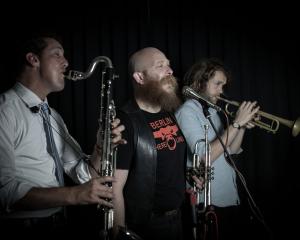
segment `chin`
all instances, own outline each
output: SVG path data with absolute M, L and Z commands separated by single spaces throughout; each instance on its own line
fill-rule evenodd
M 63 90 L 65 86 L 64 82 L 60 84 L 55 86 L 55 90 L 56 92 L 61 91 Z
M 169 84 L 165 86 L 164 89 L 167 93 L 171 93 L 175 91 L 175 87 L 173 85 Z
M 209 100 L 210 101 L 214 104 L 216 104 L 218 99 L 215 97 L 210 97 Z

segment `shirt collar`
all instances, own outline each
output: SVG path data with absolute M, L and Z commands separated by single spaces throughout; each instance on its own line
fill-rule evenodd
M 13 88 L 18 96 L 19 96 L 26 105 L 27 107 L 31 108 L 38 105 L 42 103 L 48 103 L 47 98 L 46 98 L 44 102 L 33 92 L 29 89 L 19 82 L 17 82 L 14 86 Z
M 209 107 L 208 110 L 210 113 L 210 114 L 214 115 L 217 114 L 217 110 L 211 107 Z M 196 103 L 196 105 L 197 105 L 202 109 L 203 108 L 200 102 L 194 99 L 190 99 Z

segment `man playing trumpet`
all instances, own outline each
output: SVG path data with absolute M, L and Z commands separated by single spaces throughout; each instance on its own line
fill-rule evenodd
M 211 204 L 216 207 L 216 212 L 218 219 L 219 239 L 245 239 L 238 235 L 243 219 L 242 211 L 236 183 L 236 173 L 232 166 L 226 160 L 224 154 L 224 150 L 213 129 L 210 123 L 203 113 L 204 106 L 198 101 L 194 99 L 188 99 L 177 111 L 175 115 L 188 144 L 189 151 L 189 161 L 192 161 L 192 155 L 197 141 L 204 138 L 204 125 L 209 125 L 208 138 L 211 148 L 211 160 L 214 171 L 214 178 L 211 183 Z M 214 104 L 217 102 L 218 98 L 223 92 L 223 88 L 228 82 L 228 74 L 223 65 L 217 59 L 207 59 L 193 65 L 185 75 L 184 80 L 186 85 L 209 101 Z M 210 117 L 227 148 L 230 154 L 237 154 L 241 152 L 241 144 L 246 130 L 255 127 L 250 121 L 254 118 L 259 109 L 254 102 L 245 101 L 239 107 L 232 123 L 225 130 L 215 109 L 208 107 Z M 198 153 L 203 159 L 204 155 L 204 146 L 200 146 Z

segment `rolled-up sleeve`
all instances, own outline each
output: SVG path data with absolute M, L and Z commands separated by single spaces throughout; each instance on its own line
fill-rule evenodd
M 65 141 L 64 142 L 64 149 L 62 155 L 62 160 L 64 165 L 64 169 L 68 176 L 76 183 L 81 184 L 86 182 L 90 180 L 91 176 L 87 162 L 90 156 L 84 154 L 80 146 L 77 142 L 69 133 L 67 128 L 65 124 L 63 124 L 64 128 Z

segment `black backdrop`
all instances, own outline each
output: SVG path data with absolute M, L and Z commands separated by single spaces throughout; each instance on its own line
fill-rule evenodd
M 168 1 L 154 2 L 149 0 L 136 2 L 117 1 L 97 7 L 84 5 L 60 8 L 44 3 L 36 9 L 29 7 L 22 8 L 17 12 L 13 7 L 1 10 L 8 13 L 9 17 L 1 15 L 1 49 L 2 55 L 0 67 L 1 79 L 0 93 L 13 85 L 10 55 L 15 40 L 38 28 L 47 28 L 57 31 L 63 38 L 65 50 L 71 69 L 85 71 L 93 58 L 100 55 L 109 56 L 119 77 L 114 84 L 115 103 L 120 107 L 132 94 L 132 87 L 127 75 L 128 58 L 134 51 L 147 46 L 154 46 L 165 52 L 181 85 L 183 74 L 192 63 L 203 57 L 219 57 L 231 71 L 233 81 L 227 93 L 233 100 L 257 100 L 263 111 L 292 120 L 300 116 L 299 52 L 299 26 L 296 13 L 292 7 L 288 9 L 272 9 L 246 6 L 242 8 L 196 6 L 194 1 Z M 290 128 L 282 125 L 276 135 L 271 134 L 257 128 L 247 133 L 243 146 L 244 150 L 239 165 L 240 169 L 244 175 L 252 195 L 275 235 L 287 237 L 298 233 L 296 221 L 299 213 L 299 193 L 298 172 L 300 148 L 300 135 L 296 138 L 292 137 Z M 79 82 L 67 82 L 64 91 L 49 95 L 50 104 L 61 113 L 71 133 L 81 145 L 84 151 L 88 153 L 92 150 L 98 125 L 100 94 L 99 75 L 95 74 L 90 79 Z

